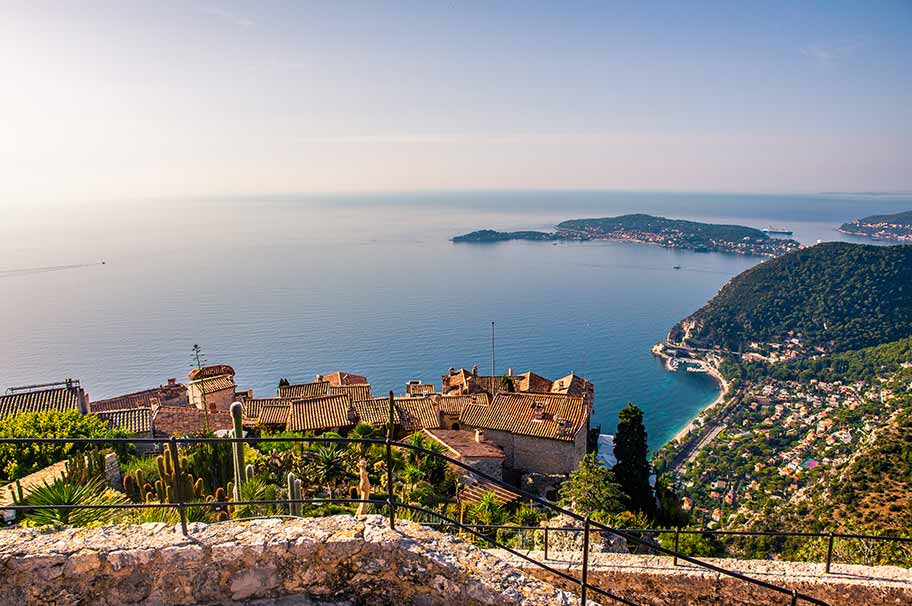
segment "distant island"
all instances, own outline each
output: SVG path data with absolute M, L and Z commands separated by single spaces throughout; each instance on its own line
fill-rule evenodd
M 839 228 L 840 232 L 848 234 L 862 236 L 882 240 L 892 240 L 902 242 L 912 242 L 912 210 L 893 214 L 873 215 L 845 223 Z
M 702 252 L 723 252 L 774 257 L 801 248 L 796 240 L 775 238 L 760 230 L 744 226 L 712 224 L 666 218 L 642 214 L 630 214 L 616 217 L 566 220 L 557 225 L 555 232 L 526 231 L 506 232 L 485 229 L 454 237 L 452 241 L 458 243 L 490 243 L 514 240 L 548 241 L 567 240 L 619 240 L 660 245 L 667 248 L 679 248 Z

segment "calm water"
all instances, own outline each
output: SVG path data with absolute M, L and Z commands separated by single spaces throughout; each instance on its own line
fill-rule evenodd
M 2 387 L 78 377 L 95 400 L 156 385 L 171 377 L 186 377 L 193 343 L 202 344 L 210 362 L 234 365 L 239 385 L 272 396 L 279 377 L 301 382 L 338 368 L 367 375 L 377 393 L 401 389 L 409 378 L 438 382 L 448 368 L 478 364 L 484 373 L 490 370 L 490 321 L 497 321 L 497 372 L 532 370 L 554 379 L 571 370 L 588 376 L 596 386 L 595 422 L 608 434 L 615 428 L 617 411 L 630 400 L 645 409 L 651 447 L 658 447 L 716 396 L 716 387 L 707 377 L 666 373 L 649 352 L 675 322 L 700 306 L 733 276 L 760 261 L 756 258 L 670 251 L 650 246 L 617 243 L 454 245 L 447 238 L 476 228 L 548 228 L 561 219 L 635 212 L 760 226 L 789 225 L 803 243 L 844 238 L 833 228 L 858 215 L 912 209 L 912 199 L 877 196 L 788 197 L 685 194 L 580 192 L 576 193 L 417 194 L 345 197 L 275 197 L 85 205 L 52 211 L 44 208 L 13 208 L 6 212 L 4 237 L 0 242 L 0 271 L 107 261 L 106 265 L 48 272 L 0 273 L 0 383 Z

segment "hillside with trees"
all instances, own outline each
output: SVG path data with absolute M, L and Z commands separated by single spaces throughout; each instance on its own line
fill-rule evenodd
M 912 210 L 893 214 L 873 215 L 845 223 L 839 229 L 844 233 L 868 237 L 876 239 L 901 241 L 906 242 L 912 241 Z
M 731 280 L 702 308 L 674 328 L 671 333 L 672 340 L 683 340 L 687 345 L 701 347 L 719 346 L 732 351 L 749 351 L 752 343 L 781 343 L 795 337 L 809 354 L 818 346 L 828 352 L 848 351 L 897 340 L 912 335 L 912 246 L 883 247 L 831 242 L 796 251 L 757 265 Z

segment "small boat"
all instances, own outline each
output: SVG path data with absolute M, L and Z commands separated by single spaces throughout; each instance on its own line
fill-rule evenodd
M 793 235 L 793 231 L 787 228 L 783 227 L 768 226 L 768 227 L 762 230 L 763 231 L 768 234 L 787 235 Z
M 675 265 L 674 264 L 673 269 L 678 270 L 682 269 L 680 265 Z

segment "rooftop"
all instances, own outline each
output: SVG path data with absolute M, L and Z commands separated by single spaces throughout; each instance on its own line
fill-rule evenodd
M 502 448 L 493 442 L 485 438 L 480 441 L 476 440 L 476 432 L 471 430 L 426 429 L 423 431 L 429 436 L 445 446 L 459 457 L 482 458 L 495 458 L 504 459 L 505 455 Z
M 571 441 L 586 422 L 587 410 L 583 398 L 551 393 L 498 393 L 490 405 L 467 405 L 459 419 L 463 425 L 551 439 Z

